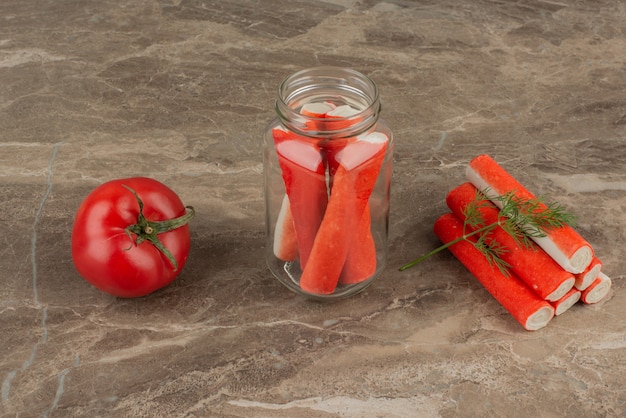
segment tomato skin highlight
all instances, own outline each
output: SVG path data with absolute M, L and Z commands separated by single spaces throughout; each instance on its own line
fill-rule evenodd
M 156 180 L 144 177 L 134 177 L 109 181 L 97 187 L 86 197 L 77 210 L 72 233 L 72 257 L 76 269 L 83 278 L 97 288 L 116 297 L 129 298 L 144 296 L 169 284 L 177 277 L 187 261 L 190 248 L 190 232 L 187 224 L 172 230 L 158 234 L 158 238 L 173 256 L 178 265 L 177 270 L 167 257 L 148 240 L 136 245 L 137 235 L 126 233 L 126 228 L 137 223 L 140 212 L 138 200 L 126 186 L 135 191 L 144 203 L 143 214 L 148 221 L 154 222 L 174 219 L 185 215 L 186 208 L 174 191 Z

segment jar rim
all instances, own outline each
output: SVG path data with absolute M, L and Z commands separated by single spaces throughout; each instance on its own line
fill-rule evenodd
M 318 66 L 297 71 L 284 79 L 279 86 L 275 109 L 279 118 L 284 125 L 301 135 L 309 137 L 342 137 L 353 136 L 374 126 L 379 117 L 381 109 L 380 97 L 378 88 L 374 81 L 363 73 L 350 68 L 331 66 Z M 329 118 L 310 116 L 301 114 L 299 110 L 304 103 L 324 100 L 344 102 L 358 111 L 351 116 L 340 116 L 332 118 L 332 124 L 318 123 Z M 324 125 L 324 129 L 318 129 Z

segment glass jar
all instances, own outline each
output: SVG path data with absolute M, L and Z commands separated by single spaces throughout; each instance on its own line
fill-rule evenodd
M 390 186 L 392 167 L 393 135 L 386 123 L 380 118 L 381 104 L 377 87 L 367 76 L 351 69 L 332 67 L 316 67 L 298 72 L 285 79 L 279 86 L 275 108 L 277 116 L 268 126 L 264 134 L 264 171 L 266 210 L 266 261 L 273 275 L 289 289 L 312 298 L 329 299 L 350 296 L 368 287 L 385 268 L 387 260 Z

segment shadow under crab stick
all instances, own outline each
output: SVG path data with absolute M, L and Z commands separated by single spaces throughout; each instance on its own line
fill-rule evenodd
M 278 216 L 275 227 L 274 235 L 273 248 L 274 255 L 279 259 L 285 261 L 294 261 L 298 256 L 298 248 L 297 237 L 293 217 L 291 211 L 291 207 L 288 196 L 285 194 L 281 203 L 281 207 Z
M 300 285 L 303 290 L 313 294 L 330 294 L 335 290 L 353 240 L 382 166 L 388 141 L 387 135 L 374 133 L 359 138 L 355 141 L 348 144 L 335 155 L 338 165 L 327 208 L 317 234 L 310 256 L 301 276 Z M 362 262 L 376 263 L 375 257 L 373 260 L 358 260 Z
M 339 282 L 343 284 L 353 284 L 361 282 L 371 277 L 376 272 L 376 248 L 371 229 L 370 207 L 368 203 L 364 210 L 348 252 Z M 361 111 L 348 105 L 337 106 L 329 102 L 322 103 L 308 103 L 303 106 L 300 113 L 306 116 L 314 118 L 322 118 L 322 120 L 314 120 L 312 125 L 315 130 L 334 131 L 348 128 L 362 119 L 353 117 Z M 336 158 L 337 154 L 349 143 L 355 141 L 357 137 L 337 138 L 330 137 L 319 142 L 329 176 L 329 189 L 332 190 L 333 180 L 339 164 Z

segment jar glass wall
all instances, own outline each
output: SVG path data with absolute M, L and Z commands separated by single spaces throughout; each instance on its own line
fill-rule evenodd
M 389 214 L 389 199 L 392 167 L 393 133 L 380 117 L 381 105 L 378 90 L 374 82 L 364 75 L 351 69 L 332 67 L 318 67 L 298 72 L 285 79 L 279 88 L 276 103 L 277 116 L 268 126 L 264 134 L 264 170 L 266 213 L 266 261 L 273 275 L 290 289 L 306 296 L 320 299 L 339 298 L 355 294 L 369 286 L 386 267 Z

